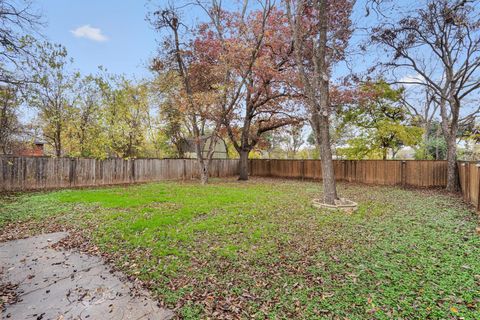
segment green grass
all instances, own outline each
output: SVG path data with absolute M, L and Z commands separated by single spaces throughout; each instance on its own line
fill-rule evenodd
M 54 222 L 82 230 L 104 253 L 108 253 L 120 268 L 144 281 L 159 299 L 185 319 L 236 317 L 242 318 L 269 319 L 480 319 L 480 237 L 474 233 L 479 218 L 454 197 L 432 192 L 343 184 L 338 187 L 341 194 L 360 203 L 359 211 L 351 215 L 340 212 L 322 211 L 310 207 L 310 200 L 321 195 L 321 183 L 315 182 L 268 180 L 254 180 L 247 183 L 217 180 L 205 187 L 192 183 L 171 182 L 105 189 L 67 190 L 47 193 L 25 194 L 2 199 L 0 206 L 0 226 L 11 222 L 34 221 L 35 225 Z

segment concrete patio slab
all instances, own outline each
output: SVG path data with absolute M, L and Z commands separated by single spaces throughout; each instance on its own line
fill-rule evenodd
M 69 234 L 63 232 L 59 232 L 23 239 L 0 243 L 0 279 L 1 283 L 19 284 L 16 288 L 17 301 L 6 305 L 2 315 L 2 319 L 103 319 L 147 319 L 164 320 L 173 318 L 174 314 L 170 311 L 159 307 L 156 302 L 149 297 L 147 292 L 133 291 L 133 286 L 129 283 L 121 280 L 122 276 L 119 272 L 113 272 L 100 258 L 72 251 L 56 250 L 50 247 Z

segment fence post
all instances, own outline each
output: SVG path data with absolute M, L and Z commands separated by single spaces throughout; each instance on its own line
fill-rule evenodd
M 186 180 L 187 173 L 186 172 L 186 159 L 183 159 L 183 180 Z
M 465 176 L 465 170 L 463 169 L 465 165 L 464 163 L 459 163 L 461 164 L 457 164 L 458 172 L 458 179 L 461 195 L 462 193 L 462 199 L 465 200 L 466 200 L 465 189 L 465 185 L 466 181 Z M 463 184 L 461 174 L 463 172 Z M 463 171 L 461 171 L 462 169 Z
M 470 169 L 469 164 L 470 163 L 466 162 L 462 164 L 464 169 L 464 189 L 465 187 L 464 194 L 464 198 L 466 201 L 470 201 L 471 196 L 470 195 Z
M 476 208 L 478 213 L 479 211 L 480 213 L 480 163 L 478 164 L 476 164 L 476 166 L 477 170 L 476 170 L 478 182 L 477 204 Z
M 406 162 L 404 159 L 401 163 L 401 181 L 402 187 L 406 188 Z
M 271 159 L 268 159 L 268 163 L 267 161 L 268 165 L 268 177 L 271 177 Z
M 75 183 L 75 179 L 76 163 L 75 158 L 71 158 L 70 162 L 69 171 L 69 182 L 70 186 L 73 186 Z
M 301 177 L 302 181 L 304 180 L 305 170 L 305 162 L 303 159 L 301 162 Z
M 131 159 L 132 163 L 131 161 L 131 180 L 134 184 L 135 182 L 135 159 Z
M 354 171 L 354 164 L 355 162 L 351 160 L 346 160 L 347 171 L 348 181 L 349 182 L 355 181 L 354 180 L 354 173 L 357 171 Z

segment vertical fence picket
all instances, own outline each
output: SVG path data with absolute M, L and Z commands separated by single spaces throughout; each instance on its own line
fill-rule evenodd
M 476 170 L 475 180 L 477 184 L 477 192 L 476 207 L 477 211 L 480 211 L 480 164 L 476 164 L 475 168 Z

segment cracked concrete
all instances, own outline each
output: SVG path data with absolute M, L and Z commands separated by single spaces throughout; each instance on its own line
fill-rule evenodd
M 147 319 L 164 320 L 173 318 L 173 312 L 160 308 L 155 301 L 150 298 L 146 292 L 134 295 L 132 291 L 132 285 L 121 281 L 119 273 L 114 273 L 104 264 L 100 258 L 75 252 L 54 250 L 50 246 L 69 234 L 63 232 L 59 232 L 24 239 L 0 243 L 0 282 L 18 284 L 17 291 L 17 303 L 6 304 L 2 319 L 108 319 Z

